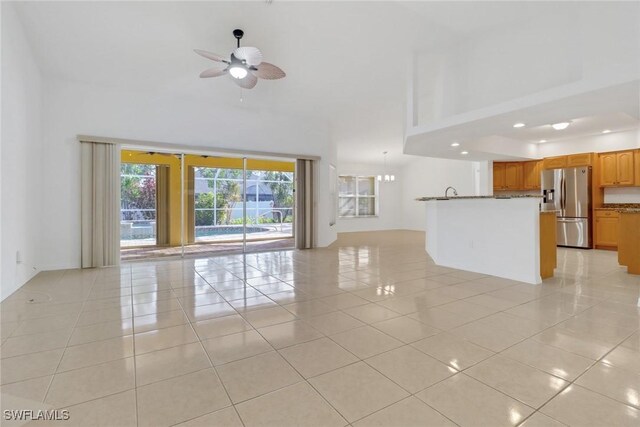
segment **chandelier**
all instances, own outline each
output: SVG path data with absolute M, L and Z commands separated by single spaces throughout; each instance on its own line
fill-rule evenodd
M 377 175 L 377 179 L 378 183 L 383 181 L 387 183 L 396 181 L 395 180 L 395 176 L 392 174 L 388 174 L 387 171 L 386 158 L 388 151 L 384 151 L 383 154 L 384 163 L 384 167 L 383 171 L 384 175 Z

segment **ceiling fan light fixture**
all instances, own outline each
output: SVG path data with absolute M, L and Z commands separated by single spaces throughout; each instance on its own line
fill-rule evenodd
M 200 75 L 201 78 L 219 77 L 227 74 L 238 86 L 244 89 L 251 89 L 255 87 L 259 79 L 274 80 L 283 78 L 287 75 L 283 70 L 272 64 L 263 61 L 263 57 L 262 53 L 258 48 L 249 46 L 240 46 L 240 41 L 243 37 L 244 33 L 241 29 L 234 29 L 233 34 L 237 41 L 237 48 L 232 51 L 228 60 L 223 56 L 198 49 L 193 50 L 199 55 L 216 62 L 224 64 L 223 68 L 216 67 L 203 71 Z
M 237 65 L 234 65 L 229 68 L 229 71 L 230 75 L 236 79 L 242 79 L 246 77 L 248 73 L 247 69 L 241 66 Z

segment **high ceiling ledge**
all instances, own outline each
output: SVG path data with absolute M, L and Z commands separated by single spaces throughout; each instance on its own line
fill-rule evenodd
M 636 78 L 612 85 L 601 82 L 577 82 L 492 106 L 448 117 L 425 125 L 407 126 L 404 143 L 404 153 L 430 157 L 479 161 L 486 160 L 522 160 L 539 158 L 538 147 L 541 139 L 553 142 L 601 133 L 603 121 L 610 128 L 620 131 L 639 128 L 640 120 L 640 79 Z M 562 131 L 553 130 L 549 124 L 571 120 L 572 125 Z M 519 122 L 527 124 L 524 128 L 515 129 L 512 125 Z M 455 141 L 459 146 L 451 147 Z M 463 155 L 463 150 L 469 154 Z

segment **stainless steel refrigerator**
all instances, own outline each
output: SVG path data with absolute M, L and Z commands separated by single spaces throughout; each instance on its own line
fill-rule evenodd
M 591 220 L 591 167 L 586 167 L 545 170 L 541 172 L 542 207 L 542 211 L 557 211 L 557 245 L 562 246 L 585 248 L 590 248 L 592 243 Z

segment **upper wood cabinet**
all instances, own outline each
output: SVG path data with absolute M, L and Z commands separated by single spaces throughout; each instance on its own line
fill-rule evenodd
M 540 189 L 541 185 L 541 171 L 542 161 L 530 161 L 523 163 L 523 188 L 526 190 L 533 190 Z
M 580 153 L 578 154 L 574 154 L 563 156 L 548 157 L 543 160 L 543 169 L 553 169 L 571 167 L 592 166 L 594 161 L 595 153 Z
M 507 190 L 521 190 L 523 187 L 523 164 L 519 162 L 511 162 L 505 164 L 505 186 Z
M 600 186 L 630 186 L 635 184 L 635 170 L 634 166 L 635 160 L 633 151 L 624 151 L 620 152 L 604 153 L 600 154 Z
M 515 190 L 520 190 L 524 189 L 523 184 L 523 162 L 494 162 L 493 167 L 493 187 L 494 191 Z
M 625 152 L 621 152 L 617 154 L 617 175 L 618 185 L 634 185 L 634 152 L 630 151 Z
M 505 163 L 501 163 L 493 162 L 493 187 L 494 191 L 497 191 L 506 189 L 506 184 L 505 169 L 506 171 Z
M 591 166 L 593 162 L 594 153 L 581 153 L 579 154 L 573 154 L 567 156 L 567 167 Z
M 554 157 L 549 157 L 544 159 L 543 162 L 543 168 L 546 169 L 552 169 L 563 168 L 567 167 L 567 156 L 558 156 Z
M 615 185 L 617 178 L 616 153 L 604 153 L 600 155 L 600 186 L 611 186 Z

